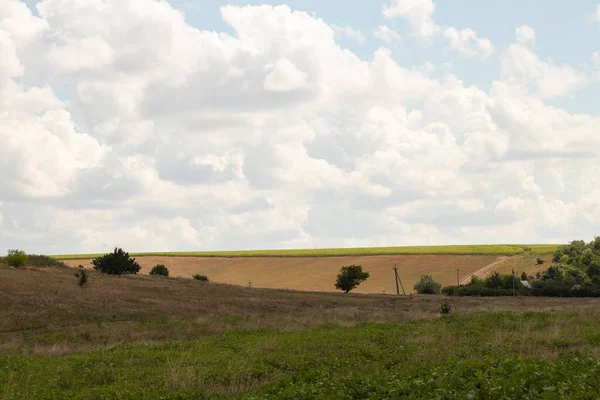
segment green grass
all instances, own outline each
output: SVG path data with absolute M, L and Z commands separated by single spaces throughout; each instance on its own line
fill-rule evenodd
M 414 398 L 477 399 L 593 399 L 600 390 L 600 361 L 596 356 L 600 350 L 600 313 L 494 313 L 392 324 L 365 324 L 353 327 L 324 325 L 317 329 L 285 333 L 267 330 L 233 330 L 216 336 L 155 346 L 139 344 L 125 345 L 107 351 L 82 353 L 59 357 L 36 357 L 10 356 L 0 357 L 0 399 L 18 398 L 37 399 L 181 399 L 214 398 L 285 399 L 348 399 L 361 398 L 384 399 Z
M 515 255 L 523 253 L 529 247 L 534 255 L 551 254 L 559 245 L 508 245 L 464 245 L 430 246 L 383 247 L 365 248 L 351 248 L 276 250 L 219 251 L 195 252 L 151 252 L 129 253 L 134 257 L 150 256 L 174 256 L 197 257 L 227 257 L 231 258 L 254 257 L 324 257 L 347 256 L 395 255 Z M 71 260 L 95 258 L 103 254 L 65 254 L 51 256 L 56 259 Z

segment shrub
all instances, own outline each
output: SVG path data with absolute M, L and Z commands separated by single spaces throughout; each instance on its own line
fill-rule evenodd
M 83 269 L 83 266 L 80 270 L 75 273 L 75 275 L 78 279 L 78 283 L 80 287 L 85 287 L 88 281 L 88 274 L 87 270 Z
M 150 272 L 150 275 L 156 275 L 168 277 L 169 276 L 169 272 L 168 268 L 165 265 L 159 264 L 155 266 L 154 266 Z
M 44 255 L 37 255 L 31 254 L 28 255 L 29 259 L 27 263 L 29 266 L 52 267 L 63 267 L 68 268 L 68 265 L 51 257 Z
M 113 275 L 132 274 L 136 274 L 140 271 L 141 267 L 135 260 L 135 258 L 130 257 L 129 253 L 125 252 L 120 248 L 115 248 L 113 253 L 109 253 L 95 259 L 92 262 L 94 269 L 107 274 Z
M 20 250 L 8 250 L 8 253 L 5 259 L 6 263 L 10 266 L 15 267 L 20 267 L 24 266 L 28 263 L 29 257 L 24 251 Z
M 195 280 L 204 282 L 208 282 L 210 280 L 207 277 L 207 276 L 199 274 L 195 274 L 191 277 Z
M 449 296 L 479 296 L 484 297 L 507 296 L 513 296 L 513 290 L 499 288 L 495 289 L 489 288 L 484 285 L 478 285 L 452 286 L 444 287 L 441 292 Z M 527 294 L 525 291 L 519 294 Z
M 437 282 L 429 275 L 422 275 L 414 286 L 415 291 L 420 294 L 439 294 L 441 291 L 441 284 Z
M 527 276 L 526 272 L 523 272 L 521 275 L 521 279 L 522 281 L 526 281 L 528 280 L 528 276 Z
M 540 257 L 538 256 L 536 260 L 537 264 L 539 265 L 544 264 L 544 260 Z
M 349 266 L 343 266 L 338 274 L 335 286 L 337 289 L 342 290 L 347 293 L 357 287 L 361 283 L 369 278 L 370 275 L 367 271 L 363 272 L 362 267 L 358 265 L 351 265 Z
M 450 304 L 446 303 L 445 303 L 441 305 L 440 311 L 441 315 L 447 315 L 451 314 L 452 309 Z

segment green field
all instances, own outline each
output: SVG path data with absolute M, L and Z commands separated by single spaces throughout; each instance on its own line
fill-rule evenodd
M 292 332 L 265 330 L 232 330 L 215 336 L 158 345 L 130 344 L 109 350 L 85 352 L 58 357 L 0 356 L 0 399 L 20 398 L 35 399 L 192 399 L 215 398 L 276 399 L 392 399 L 409 398 L 446 399 L 594 399 L 600 391 L 600 361 L 596 356 L 600 350 L 600 313 L 559 312 L 555 313 L 491 313 L 460 317 L 453 316 L 405 323 L 366 324 L 350 327 L 328 324 L 315 329 Z M 54 335 L 47 340 L 60 341 L 60 335 Z
M 515 255 L 523 253 L 529 248 L 534 255 L 551 254 L 559 245 L 538 244 L 534 245 L 507 245 L 459 245 L 437 246 L 415 246 L 393 247 L 313 249 L 265 250 L 221 251 L 191 252 L 149 252 L 131 253 L 132 256 L 168 256 L 191 257 L 227 257 L 232 258 L 255 257 L 319 257 L 389 255 L 414 255 L 418 254 L 429 255 Z M 61 255 L 52 255 L 55 259 L 71 260 L 95 258 L 103 254 L 65 254 Z

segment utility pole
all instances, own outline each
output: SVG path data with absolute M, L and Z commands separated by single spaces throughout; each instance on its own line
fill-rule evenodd
M 398 281 L 398 274 L 396 264 L 395 264 L 393 269 L 394 269 L 395 274 L 395 278 L 397 293 L 397 295 L 400 295 Z
M 406 295 L 406 293 L 400 278 L 398 272 L 396 265 L 395 263 L 394 265 L 395 279 L 396 283 L 397 295 L 400 295 L 400 286 L 402 289 L 403 295 Z
M 460 284 L 459 273 L 459 268 L 457 268 L 457 286 L 461 285 Z
M 513 282 L 512 281 L 513 285 L 513 295 L 516 296 L 515 278 L 515 272 L 513 268 L 512 272 Z

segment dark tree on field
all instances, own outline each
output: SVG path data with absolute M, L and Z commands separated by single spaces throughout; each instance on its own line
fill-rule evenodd
M 351 265 L 349 266 L 343 266 L 338 274 L 335 286 L 337 289 L 342 290 L 347 293 L 354 289 L 361 283 L 369 278 L 370 274 L 365 271 L 363 273 L 362 267 L 358 265 Z
M 136 274 L 140 271 L 141 267 L 135 260 L 135 258 L 130 257 L 128 253 L 119 248 L 115 248 L 113 253 L 109 253 L 95 259 L 92 262 L 94 269 L 107 274 L 113 275 L 132 274 Z
M 526 272 L 523 272 L 521 275 L 521 279 L 522 281 L 526 281 L 528 280 L 528 276 L 527 276 Z
M 150 272 L 150 275 L 156 275 L 169 277 L 169 271 L 167 267 L 165 265 L 161 264 L 156 264 L 158 265 L 154 266 Z

